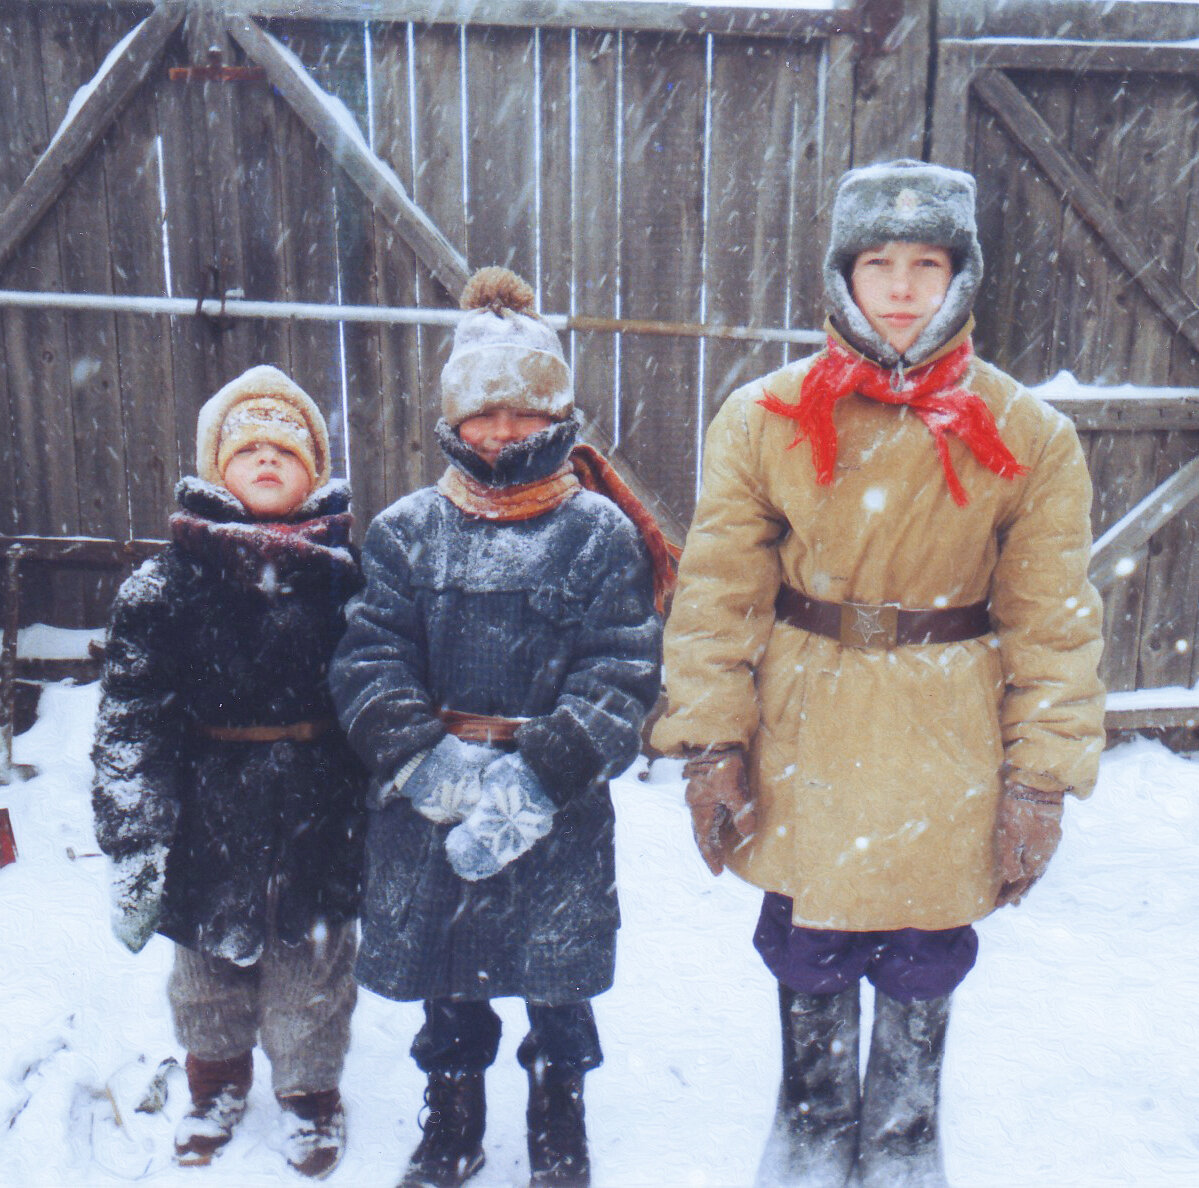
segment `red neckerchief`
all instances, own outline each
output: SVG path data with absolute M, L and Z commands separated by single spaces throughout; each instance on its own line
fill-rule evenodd
M 844 348 L 830 336 L 824 353 L 818 357 L 803 379 L 798 405 L 787 404 L 767 392 L 758 403 L 769 411 L 796 421 L 798 428 L 789 450 L 806 438 L 810 441 L 818 484 L 832 484 L 837 454 L 837 435 L 832 412 L 837 401 L 853 392 L 884 404 L 910 406 L 932 434 L 952 498 L 960 507 L 968 504 L 968 496 L 956 474 L 949 455 L 947 435 L 952 433 L 968 447 L 976 460 L 1001 477 L 1013 479 L 1027 473 L 1027 468 L 1018 463 L 1003 441 L 993 415 L 981 397 L 957 385 L 967 371 L 974 352 L 969 338 L 943 357 L 907 373 L 891 371 Z M 902 378 L 897 391 L 892 385 L 896 375 Z

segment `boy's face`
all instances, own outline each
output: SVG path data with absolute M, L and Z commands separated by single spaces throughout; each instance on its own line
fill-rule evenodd
M 224 472 L 224 485 L 246 508 L 255 519 L 272 520 L 285 518 L 297 509 L 311 492 L 312 484 L 307 469 L 295 453 L 268 442 L 254 442 L 237 451 L 229 461 Z
M 945 247 L 913 242 L 893 241 L 857 254 L 851 274 L 851 294 L 874 330 L 901 355 L 912 346 L 941 306 L 953 276 L 952 258 Z
M 503 446 L 521 441 L 553 423 L 553 419 L 545 414 L 523 411 L 506 407 L 500 407 L 465 419 L 457 426 L 460 439 L 493 467 Z

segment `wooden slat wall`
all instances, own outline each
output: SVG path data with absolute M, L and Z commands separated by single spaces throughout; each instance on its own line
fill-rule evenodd
M 968 165 L 977 175 L 980 191 L 980 229 L 990 277 L 977 306 L 979 351 L 1026 382 L 1036 382 L 1065 368 L 1087 382 L 1179 386 L 1193 385 L 1199 360 L 1114 256 L 990 113 L 975 102 L 968 117 Z M 1193 239 L 1187 232 L 1199 192 L 1196 87 L 1187 77 L 1013 70 L 1007 74 L 1075 157 L 1089 169 L 1142 240 L 1192 294 L 1196 293 Z M 1199 676 L 1194 656 L 1199 598 L 1199 508 L 1191 508 L 1155 536 L 1147 562 L 1106 594 L 1104 677 L 1112 689 L 1192 684 Z M 1169 430 L 1082 434 L 1095 487 L 1094 526 L 1097 535 L 1199 451 L 1199 434 Z
M 374 25 L 370 34 L 376 147 L 451 240 L 464 246 L 472 267 L 495 262 L 515 268 L 538 286 L 543 310 L 675 321 L 698 321 L 706 283 L 709 318 L 783 326 L 788 304 L 817 324 L 819 247 L 795 213 L 828 198 L 829 182 L 850 162 L 848 137 L 823 147 L 820 85 L 828 74 L 824 45 L 696 36 L 474 28 Z M 687 519 L 694 501 L 698 436 L 730 385 L 784 359 L 782 348 L 598 335 L 578 335 L 573 347 L 579 405 L 649 473 L 679 518 Z M 441 461 L 432 439 L 438 374 L 448 348 L 448 333 L 423 327 L 418 331 L 353 331 L 363 344 L 353 353 L 372 385 L 348 383 L 351 423 L 380 429 L 407 425 L 408 465 L 393 460 L 394 483 L 376 445 L 354 469 L 358 506 L 365 514 L 439 472 Z M 362 39 L 361 26 L 324 24 L 318 37 L 302 36 L 300 23 L 271 22 L 270 28 L 305 62 L 319 82 L 355 110 L 356 78 L 345 66 L 347 38 Z M 445 303 L 445 294 L 393 236 L 377 228 L 373 244 L 362 240 L 361 275 L 374 275 L 386 291 L 400 273 L 415 276 L 391 290 L 396 303 Z M 747 176 L 772 194 L 759 209 L 739 201 Z M 342 230 L 343 300 L 352 251 Z M 713 147 L 706 171 L 702 144 L 710 117 Z M 407 344 L 389 349 L 390 366 L 382 365 L 385 337 Z M 751 277 L 736 268 L 748 250 Z M 408 379 L 401 384 L 397 361 L 406 361 Z M 746 138 L 746 120 L 762 131 Z M 700 390 L 701 354 L 707 379 Z
M 827 138 L 819 119 L 829 89 L 832 115 L 852 115 L 851 43 L 840 37 L 837 69 L 829 70 L 827 40 L 789 42 L 695 34 L 274 20 L 267 26 L 375 136 L 375 147 L 471 265 L 507 263 L 536 283 L 545 310 L 677 321 L 765 322 L 819 320 L 818 250 L 805 210 L 826 214 L 831 183 L 850 160 L 850 137 Z M 445 330 L 217 320 L 4 312 L 6 392 L 0 436 L 19 461 L 4 503 L 11 531 L 119 536 L 162 532 L 175 480 L 193 466 L 195 414 L 213 391 L 254 361 L 277 362 L 313 393 L 329 415 L 338 470 L 349 460 L 363 522 L 389 501 L 436 476 L 442 465 L 433 437 L 438 376 L 451 338 Z M 239 289 L 251 299 L 447 305 L 447 294 L 358 194 L 283 102 L 261 83 L 167 80 L 168 67 L 204 62 L 214 44 L 230 63 L 244 61 L 211 10 L 196 9 L 169 43 L 165 59 L 0 279 L 5 286 L 195 297 Z M 581 333 L 571 345 L 581 406 L 654 481 L 681 520 L 691 514 L 702 428 L 732 384 L 786 358 L 783 348 Z M 22 181 L 74 93 L 145 6 L 1 4 L 13 77 L 1 199 Z M 87 338 L 88 360 L 73 368 L 72 339 Z M 91 600 L 85 619 L 101 613 L 106 596 Z M 762 203 L 740 201 L 747 189 L 768 194 Z M 161 224 L 159 182 L 165 195 L 166 249 Z
M 8 443 L 15 526 L 22 532 L 124 537 L 131 530 L 117 321 L 112 315 L 81 313 L 61 315 L 9 309 L 2 316 L 7 411 L 11 433 Z M 0 163 L 0 188 L 6 196 L 24 179 L 61 120 L 75 91 L 94 74 L 108 50 L 142 15 L 137 9 L 69 11 L 48 4 L 0 10 L 0 124 L 5 142 Z M 87 160 L 63 200 L 35 228 L 0 275 L 0 286 L 41 290 L 112 291 L 113 267 L 123 255 L 110 230 L 109 210 L 137 204 L 145 182 L 107 142 Z M 69 606 L 85 622 L 101 621 L 113 590 L 111 581 L 82 574 L 33 574 L 25 603 L 32 608 Z
M 892 57 L 862 62 L 849 35 L 779 38 L 702 32 L 467 25 L 273 18 L 265 26 L 300 58 L 320 85 L 343 101 L 415 199 L 471 264 L 508 263 L 534 282 L 547 312 L 816 328 L 822 315 L 820 267 L 835 179 L 851 164 L 923 150 L 931 36 L 1020 31 L 1012 12 L 1037 20 L 1035 4 L 915 0 Z M 195 412 L 215 389 L 252 362 L 277 362 L 312 393 L 329 414 L 338 471 L 351 470 L 360 522 L 442 469 L 434 438 L 438 377 L 451 337 L 444 329 L 162 318 L 0 311 L 0 531 L 52 535 L 161 535 L 176 478 L 193 465 Z M 0 275 L 0 287 L 163 295 L 188 296 L 240 288 L 248 298 L 447 307 L 449 296 L 272 89 L 261 83 L 169 82 L 166 68 L 202 62 L 213 43 L 234 63 L 245 62 L 210 9 L 195 9 L 98 149 Z M 979 178 L 981 231 L 989 269 L 978 309 L 980 352 L 1032 383 L 1066 367 L 1085 382 L 1199 386 L 1199 360 L 982 104 L 966 108 L 964 159 Z M 1187 76 L 1009 70 L 1010 78 L 1169 265 L 1186 293 L 1199 297 L 1196 88 Z M 683 522 L 693 507 L 702 431 L 729 389 L 806 349 L 747 343 L 578 333 L 570 340 L 580 406 L 638 467 Z M 76 91 L 147 5 L 0 2 L 0 205 L 22 183 Z M 1106 675 L 1113 688 L 1193 683 L 1199 614 L 1199 510 L 1159 532 L 1146 565 L 1108 596 Z M 1099 532 L 1199 449 L 1199 433 L 1164 430 L 1083 433 L 1096 482 L 1095 529 Z M 111 587 L 88 577 L 36 576 L 25 606 L 32 616 L 68 624 L 100 622 Z M 1080 36 L 1102 36 L 1080 4 L 1061 4 Z M 160 158 L 168 247 L 164 253 L 160 208 Z M 1112 11 L 1125 30 L 1133 5 Z M 938 78 L 942 104 L 956 82 Z

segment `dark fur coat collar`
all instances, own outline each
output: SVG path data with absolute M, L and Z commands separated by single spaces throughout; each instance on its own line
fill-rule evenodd
M 519 442 L 507 446 L 501 451 L 494 468 L 464 443 L 453 428 L 442 417 L 436 425 L 436 435 L 440 447 L 451 463 L 476 480 L 490 487 L 505 487 L 533 482 L 547 477 L 557 471 L 565 461 L 576 439 L 580 423 L 577 413 L 563 421 L 555 423 Z
M 217 566 L 225 578 L 272 593 L 295 579 L 352 577 L 358 568 L 350 543 L 350 489 L 344 481 L 337 480 L 315 490 L 287 522 L 265 522 L 249 519 L 245 507 L 227 489 L 190 476 L 177 484 L 176 493 L 181 510 L 170 518 L 171 539 L 183 553 Z

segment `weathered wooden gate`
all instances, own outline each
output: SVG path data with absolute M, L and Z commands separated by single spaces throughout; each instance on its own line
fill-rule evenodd
M 543 309 L 594 329 L 572 336 L 582 405 L 660 495 L 659 510 L 680 529 L 693 504 L 698 431 L 734 378 L 784 357 L 785 346 L 695 336 L 696 324 L 755 325 L 800 342 L 817 339 L 819 230 L 835 178 L 850 162 L 857 48 L 881 48 L 868 32 L 877 3 L 842 11 L 695 11 L 692 6 L 476 3 L 462 24 L 459 5 L 426 3 L 163 3 L 107 61 L 105 55 L 149 10 L 138 4 L 3 0 L 0 114 L 8 141 L 0 182 L 0 289 L 175 300 L 169 314 L 149 302 L 70 304 L 64 314 L 15 297 L 3 313 L 8 424 L 0 424 L 0 449 L 11 451 L 0 494 L 8 532 L 121 538 L 161 534 L 174 480 L 190 458 L 195 412 L 206 395 L 254 359 L 279 361 L 324 402 L 365 517 L 436 471 L 430 434 L 447 331 L 422 318 L 378 326 L 339 317 L 333 306 L 445 309 L 468 264 L 509 263 L 536 283 Z M 320 304 L 326 312 L 285 319 L 248 317 L 244 301 Z M 108 591 L 91 598 L 67 597 L 94 622 Z M 91 87 L 52 145 L 77 87 Z M 422 246 L 411 230 L 421 219 L 441 230 Z M 414 219 L 393 218 L 399 194 L 411 197 Z M 923 126 L 924 93 L 918 92 L 908 123 Z M 613 335 L 632 320 L 642 333 Z M 302 19 L 262 19 L 282 10 Z M 863 100 L 863 125 L 877 100 Z
M 1196 12 L 1165 5 L 1056 6 L 1012 5 L 997 14 L 976 3 L 960 5 L 939 30 L 931 151 L 933 158 L 971 169 L 979 179 L 981 230 L 991 276 L 979 306 L 982 352 L 1031 384 L 1065 370 L 1093 384 L 1137 384 L 1152 391 L 1076 409 L 1096 489 L 1095 531 L 1106 534 L 1138 501 L 1146 500 L 1140 524 L 1126 523 L 1105 542 L 1111 546 L 1094 570 L 1105 586 L 1106 624 L 1105 676 L 1111 689 L 1192 685 L 1199 675 L 1194 653 L 1199 623 L 1199 507 L 1193 501 L 1199 494 L 1199 256 L 1199 47 L 1183 40 L 1199 32 Z
M 196 409 L 209 393 L 252 361 L 279 362 L 324 404 L 363 519 L 440 468 L 430 435 L 455 290 L 470 267 L 505 262 L 536 283 L 541 306 L 568 330 L 581 403 L 598 437 L 614 443 L 677 532 L 691 515 L 703 428 L 729 388 L 819 340 L 819 265 L 832 186 L 847 166 L 906 154 L 964 164 L 978 174 L 988 275 L 980 303 L 980 350 L 1031 383 L 1067 368 L 1085 383 L 1145 383 L 1171 390 L 1156 402 L 1104 392 L 1070 402 L 1092 457 L 1101 532 L 1197 452 L 1196 378 L 1194 93 L 1183 67 L 1197 51 L 1144 39 L 1199 34 L 1199 13 L 1157 4 L 1095 4 L 960 0 L 862 0 L 829 10 L 735 9 L 677 4 L 477 0 L 468 7 L 442 0 L 170 0 L 155 7 L 121 0 L 0 1 L 0 533 L 126 541 L 162 535 L 174 480 L 190 463 Z M 1119 578 L 1109 592 L 1107 679 L 1117 688 L 1193 683 L 1199 579 L 1194 508 L 1152 534 L 1149 561 L 1117 564 L 1171 510 L 1158 498 L 1155 517 L 1119 536 L 1105 563 Z M 27 565 L 27 616 L 67 623 L 100 623 L 112 583 Z M 57 545 L 79 558 L 103 549 Z M 1195 488 L 1185 474 L 1173 502 Z

